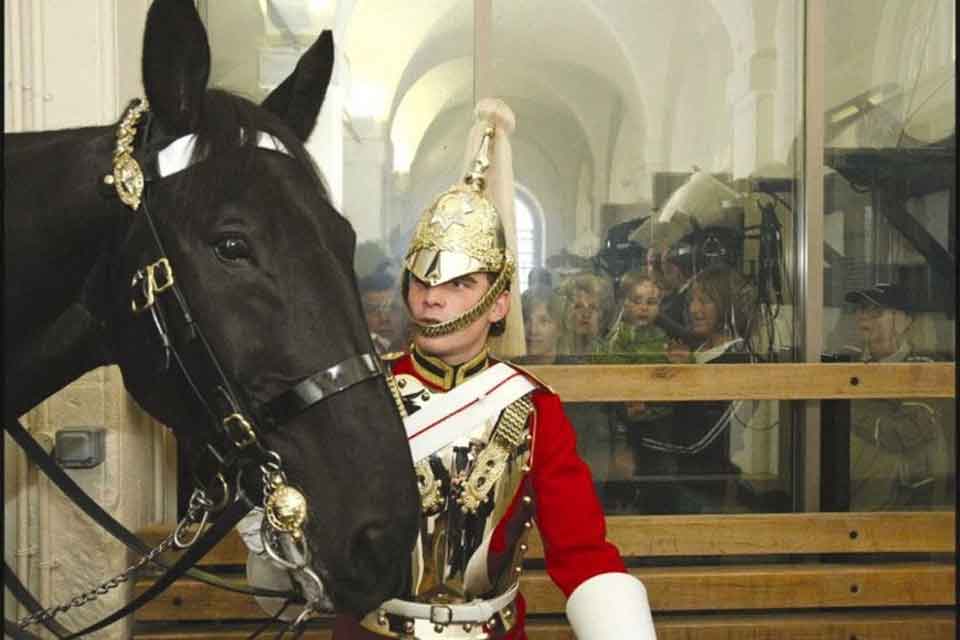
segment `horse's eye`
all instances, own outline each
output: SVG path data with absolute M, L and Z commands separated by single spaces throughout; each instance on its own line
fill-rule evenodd
M 222 260 L 230 262 L 244 261 L 251 259 L 251 253 L 250 248 L 245 239 L 234 236 L 221 239 L 215 246 L 215 254 Z

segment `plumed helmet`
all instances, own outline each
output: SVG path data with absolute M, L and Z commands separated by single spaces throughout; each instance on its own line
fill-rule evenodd
M 448 335 L 467 326 L 488 311 L 500 294 L 509 288 L 514 298 L 519 290 L 516 280 L 516 238 L 513 217 L 513 177 L 509 135 L 515 128 L 515 117 L 507 105 L 499 99 L 485 98 L 476 107 L 476 122 L 471 131 L 467 145 L 468 168 L 463 179 L 439 195 L 423 213 L 417 225 L 404 261 L 405 268 L 416 277 L 432 287 L 472 273 L 485 272 L 495 275 L 495 281 L 476 305 L 458 317 L 441 324 L 423 325 L 414 321 L 420 334 L 431 336 Z M 517 357 L 525 352 L 520 304 L 518 299 L 512 301 L 509 313 L 504 323 L 505 331 L 492 347 L 500 357 Z
M 419 279 L 432 286 L 475 272 L 501 273 L 509 261 L 504 230 L 498 210 L 486 193 L 486 172 L 489 166 L 489 148 L 495 132 L 494 126 L 490 126 L 484 131 L 480 147 L 467 174 L 462 181 L 440 194 L 421 216 L 413 236 L 405 261 L 406 268 Z

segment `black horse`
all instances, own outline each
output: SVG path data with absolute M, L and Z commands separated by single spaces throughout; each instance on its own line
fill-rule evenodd
M 157 0 L 149 11 L 144 39 L 143 80 L 149 104 L 128 144 L 145 165 L 158 161 L 155 151 L 192 133 L 192 150 L 170 174 L 145 166 L 147 184 L 140 209 L 130 210 L 104 175 L 114 173 L 117 126 L 6 135 L 4 140 L 5 364 L 5 420 L 18 417 L 84 373 L 101 365 L 119 364 L 127 390 L 145 410 L 172 429 L 186 446 L 199 452 L 206 444 L 215 402 L 203 389 L 205 373 L 184 374 L 197 364 L 169 345 L 175 334 L 187 332 L 211 354 L 235 402 L 260 421 L 257 431 L 262 448 L 278 455 L 288 482 L 303 492 L 309 509 L 304 531 L 313 567 L 338 610 L 361 614 L 401 592 L 416 532 L 417 494 L 410 454 L 394 400 L 382 375 L 363 375 L 317 402 L 289 391 L 319 372 L 335 383 L 347 363 L 377 363 L 364 321 L 352 267 L 355 236 L 349 223 L 335 210 L 303 143 L 314 126 L 333 68 L 333 41 L 327 32 L 305 53 L 294 71 L 260 106 L 225 92 L 207 89 L 210 55 L 206 33 L 191 0 Z M 136 314 L 130 306 L 147 306 L 146 296 L 155 296 L 154 308 Z M 157 247 L 163 246 L 170 269 L 157 263 Z M 266 429 L 279 409 L 285 419 Z M 176 297 L 166 288 L 174 278 L 178 289 Z

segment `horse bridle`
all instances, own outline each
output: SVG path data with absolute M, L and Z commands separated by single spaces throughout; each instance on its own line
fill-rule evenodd
M 136 212 L 142 213 L 150 230 L 157 258 L 136 271 L 131 280 L 131 310 L 136 316 L 149 312 L 162 344 L 164 355 L 162 370 L 170 367 L 171 355 L 196 398 L 208 413 L 210 429 L 204 451 L 214 459 L 217 468 L 209 480 L 193 492 L 188 512 L 171 535 L 139 562 L 109 583 L 124 580 L 137 568 L 155 559 L 169 547 L 188 550 L 152 587 L 112 615 L 69 637 L 87 634 L 124 617 L 160 593 L 213 547 L 254 505 L 242 486 L 244 474 L 254 467 L 260 470 L 264 516 L 260 532 L 265 551 L 272 560 L 290 571 L 305 592 L 306 606 L 294 624 L 299 625 L 322 606 L 323 584 L 310 565 L 310 550 L 303 532 L 308 510 L 305 495 L 287 482 L 280 455 L 266 446 L 261 435 L 277 429 L 315 404 L 368 379 L 385 375 L 379 358 L 369 353 L 358 354 L 306 377 L 290 389 L 265 402 L 252 411 L 224 373 L 216 354 L 200 329 L 175 278 L 174 271 L 149 208 L 146 185 L 189 167 L 196 161 L 191 154 L 195 135 L 178 138 L 158 151 L 134 154 L 137 126 L 145 113 L 148 117 L 141 138 L 145 143 L 149 138 L 149 107 L 145 99 L 131 101 L 118 127 L 112 174 L 105 176 L 104 183 L 113 187 L 122 202 Z M 48 626 L 57 614 L 90 601 L 83 594 L 64 605 L 33 613 L 17 623 L 21 630 L 40 621 Z M 282 144 L 271 136 L 257 132 L 256 146 L 289 154 Z M 221 513 L 207 533 L 201 536 L 201 531 L 212 513 Z M 250 589 L 249 593 L 272 596 L 282 595 L 275 591 Z M 223 494 L 211 501 L 207 493 L 214 487 Z M 186 528 L 197 523 L 197 533 L 187 536 Z M 233 487 L 226 478 L 236 478 Z M 93 591 L 102 594 L 102 585 Z

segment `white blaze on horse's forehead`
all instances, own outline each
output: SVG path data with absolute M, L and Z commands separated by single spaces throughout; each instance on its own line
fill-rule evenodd
M 166 177 L 183 170 L 192 165 L 191 158 L 197 137 L 195 133 L 177 138 L 158 153 L 158 169 L 161 177 Z M 292 156 L 280 140 L 269 134 L 262 132 L 257 132 L 257 146 L 261 148 L 276 151 Z

